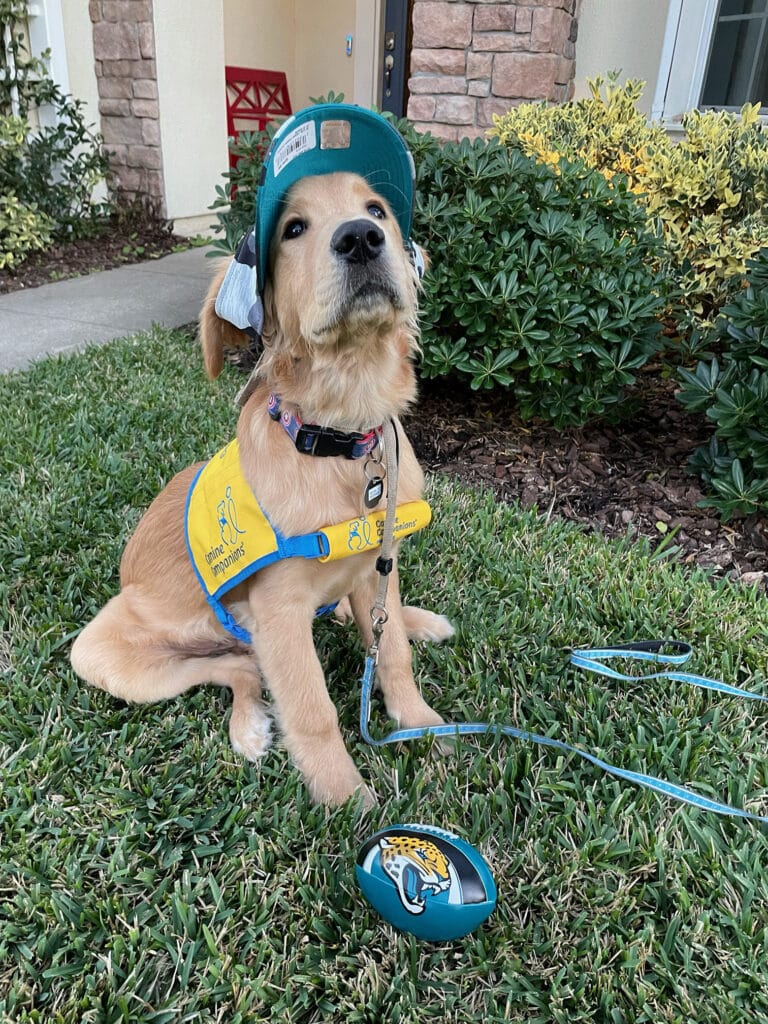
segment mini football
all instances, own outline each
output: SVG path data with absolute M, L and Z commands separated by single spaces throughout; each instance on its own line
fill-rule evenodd
M 451 832 L 423 824 L 392 825 L 374 834 L 361 846 L 356 865 L 357 880 L 365 897 L 384 919 L 399 929 L 429 941 L 445 941 L 463 937 L 479 926 L 495 908 L 497 895 L 495 883 L 488 864 L 476 848 Z

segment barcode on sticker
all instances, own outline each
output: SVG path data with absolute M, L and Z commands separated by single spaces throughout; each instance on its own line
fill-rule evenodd
M 309 121 L 292 130 L 281 143 L 275 153 L 273 160 L 273 171 L 275 178 L 295 158 L 303 153 L 316 148 L 316 130 L 314 121 Z

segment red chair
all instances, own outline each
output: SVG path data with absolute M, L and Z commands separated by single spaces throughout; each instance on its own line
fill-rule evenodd
M 230 137 L 237 138 L 238 132 L 246 129 L 263 131 L 269 121 L 292 114 L 285 72 L 227 66 L 225 71 L 227 106 L 227 130 Z M 237 159 L 230 153 L 230 166 L 234 167 Z

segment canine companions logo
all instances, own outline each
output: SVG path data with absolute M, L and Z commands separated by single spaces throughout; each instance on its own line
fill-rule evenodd
M 239 535 L 247 533 L 244 529 L 239 528 L 237 520 L 237 510 L 235 501 L 232 495 L 232 487 L 227 485 L 224 499 L 217 504 L 218 521 L 221 529 L 221 537 L 223 542 L 229 545 L 236 543 Z
M 372 538 L 371 524 L 365 516 L 361 518 L 350 521 L 349 525 L 348 548 L 350 552 L 355 552 L 363 550 L 371 546 L 375 543 Z
M 222 543 L 211 548 L 205 555 L 206 561 L 212 570 L 214 577 L 218 577 L 230 567 L 240 561 L 245 555 L 245 549 L 243 544 L 239 542 L 239 537 L 247 532 L 238 525 L 237 505 L 232 494 L 232 487 L 228 485 L 223 499 L 216 504 L 216 516 L 220 531 L 220 536 Z

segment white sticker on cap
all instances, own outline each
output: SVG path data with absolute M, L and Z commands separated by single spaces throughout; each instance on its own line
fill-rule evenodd
M 291 161 L 305 152 L 315 149 L 317 144 L 316 129 L 314 121 L 309 121 L 299 126 L 289 133 L 280 144 L 273 157 L 273 172 L 276 178 Z

